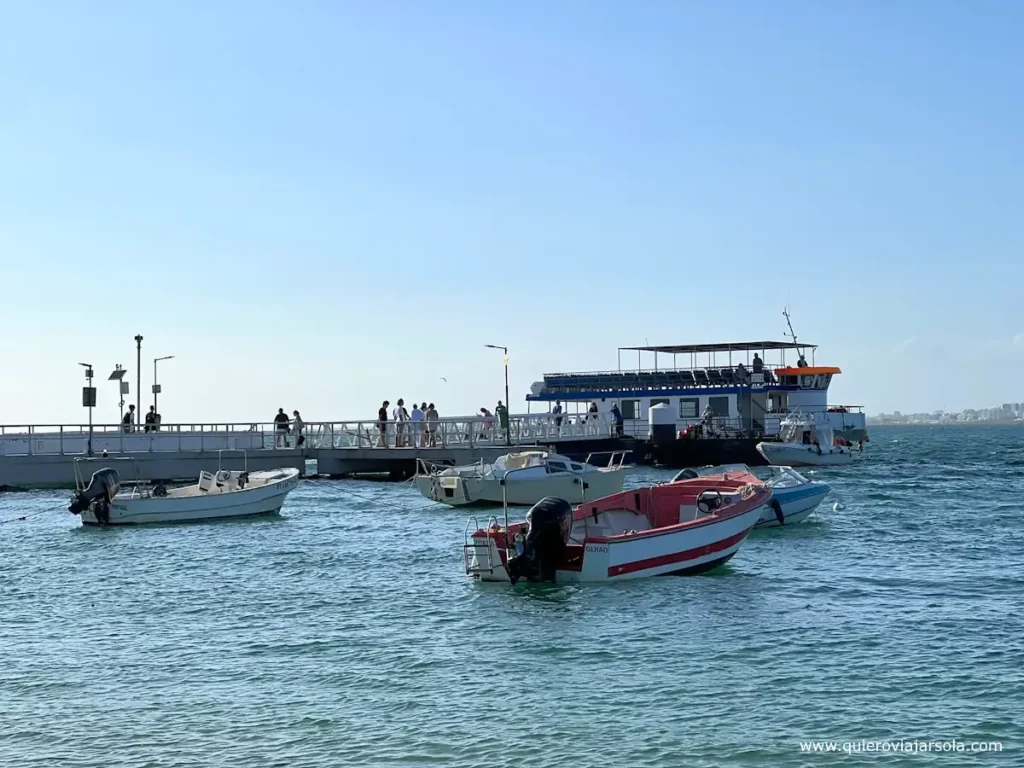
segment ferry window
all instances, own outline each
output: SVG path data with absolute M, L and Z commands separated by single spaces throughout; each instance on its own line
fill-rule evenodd
M 640 400 L 623 400 L 621 411 L 624 419 L 635 419 L 639 418 L 640 404 Z
M 697 418 L 699 409 L 699 398 L 680 398 L 679 403 L 679 418 L 686 419 Z
M 569 471 L 565 463 L 556 461 L 549 461 L 547 465 L 549 472 L 562 472 Z
M 660 404 L 664 404 L 668 405 L 671 401 L 667 398 L 651 398 L 650 404 L 652 407 Z
M 581 465 L 573 463 L 572 465 L 571 463 L 571 469 L 576 472 L 581 472 L 583 471 L 583 467 Z
M 715 397 L 709 397 L 709 403 L 711 406 L 713 414 L 717 417 L 730 417 L 729 406 L 729 398 L 724 396 L 717 396 Z

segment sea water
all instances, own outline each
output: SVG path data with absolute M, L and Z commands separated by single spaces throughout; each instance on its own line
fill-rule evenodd
M 706 576 L 645 579 L 613 585 L 519 586 L 474 583 L 463 574 L 463 536 L 469 514 L 489 515 L 430 504 L 408 483 L 306 480 L 292 493 L 279 519 L 139 528 L 84 529 L 66 510 L 66 492 L 0 493 L 0 764 L 20 767 L 449 765 L 468 766 L 783 766 L 845 764 L 1021 765 L 1024 726 L 1024 427 L 874 428 L 874 439 L 854 466 L 808 473 L 833 485 L 815 520 L 753 533 L 730 564 Z M 638 468 L 627 479 L 632 486 L 668 479 L 672 473 Z M 1003 752 L 969 753 L 971 742 L 999 742 Z

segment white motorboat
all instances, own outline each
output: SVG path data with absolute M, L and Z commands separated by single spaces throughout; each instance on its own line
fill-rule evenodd
M 202 471 L 196 485 L 170 488 L 160 484 L 149 486 L 137 484 L 128 493 L 121 491 L 119 473 L 113 468 L 103 468 L 93 473 L 88 484 L 83 481 L 76 461 L 76 491 L 68 510 L 80 516 L 84 525 L 128 525 L 152 523 L 176 523 L 275 514 L 279 512 L 288 493 L 298 485 L 299 469 L 289 468 L 254 472 L 219 470 L 215 473 Z
M 535 450 L 505 454 L 493 462 L 451 467 L 438 467 L 419 460 L 415 482 L 420 493 L 428 499 L 453 506 L 476 504 L 493 504 L 532 505 L 549 495 L 575 504 L 610 495 L 622 489 L 627 468 L 624 464 L 625 452 L 612 453 L 606 466 L 596 466 L 589 461 L 577 462 L 564 455 Z
M 589 582 L 619 581 L 666 574 L 696 574 L 714 569 L 732 558 L 762 515 L 773 494 L 764 484 L 741 484 L 708 477 L 632 489 L 579 505 L 574 509 L 562 499 L 547 497 L 531 508 L 525 522 L 509 524 L 500 525 L 494 517 L 482 528 L 474 517 L 467 526 L 464 553 L 467 575 L 483 581 L 512 582 L 518 581 Z
M 850 445 L 839 445 L 831 425 L 817 423 L 812 415 L 792 414 L 782 421 L 778 441 L 765 441 L 757 444 L 756 449 L 771 465 L 788 466 L 833 466 L 850 464 L 853 460 L 853 455 Z
M 715 477 L 723 481 L 736 480 L 743 482 L 763 482 L 773 490 L 773 497 L 756 528 L 795 524 L 806 520 L 817 508 L 831 489 L 827 483 L 808 479 L 791 467 L 773 466 L 751 468 L 743 463 L 681 470 L 674 478 L 674 482 L 700 477 Z

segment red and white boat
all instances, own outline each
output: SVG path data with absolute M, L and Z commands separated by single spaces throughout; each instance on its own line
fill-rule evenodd
M 667 574 L 696 574 L 716 568 L 730 559 L 769 507 L 772 489 L 760 483 L 742 482 L 736 479 L 700 477 L 668 484 L 632 489 L 579 505 L 574 509 L 564 500 L 548 496 L 529 510 L 526 522 L 510 524 L 500 525 L 494 517 L 483 529 L 471 518 L 464 547 L 466 574 L 484 581 L 513 582 L 519 581 L 590 582 L 615 581 Z

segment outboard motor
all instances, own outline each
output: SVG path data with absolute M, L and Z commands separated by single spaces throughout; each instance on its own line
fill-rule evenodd
M 565 500 L 550 496 L 544 498 L 532 507 L 526 515 L 528 530 L 522 554 L 509 559 L 506 567 L 511 583 L 515 584 L 521 577 L 531 582 L 554 582 L 555 572 L 570 538 L 573 514 L 571 505 Z
M 79 514 L 92 507 L 99 523 L 104 524 L 109 523 L 109 507 L 110 503 L 119 491 L 119 476 L 116 470 L 109 468 L 104 468 L 93 473 L 88 487 L 75 493 L 69 506 L 69 511 L 74 514 Z

